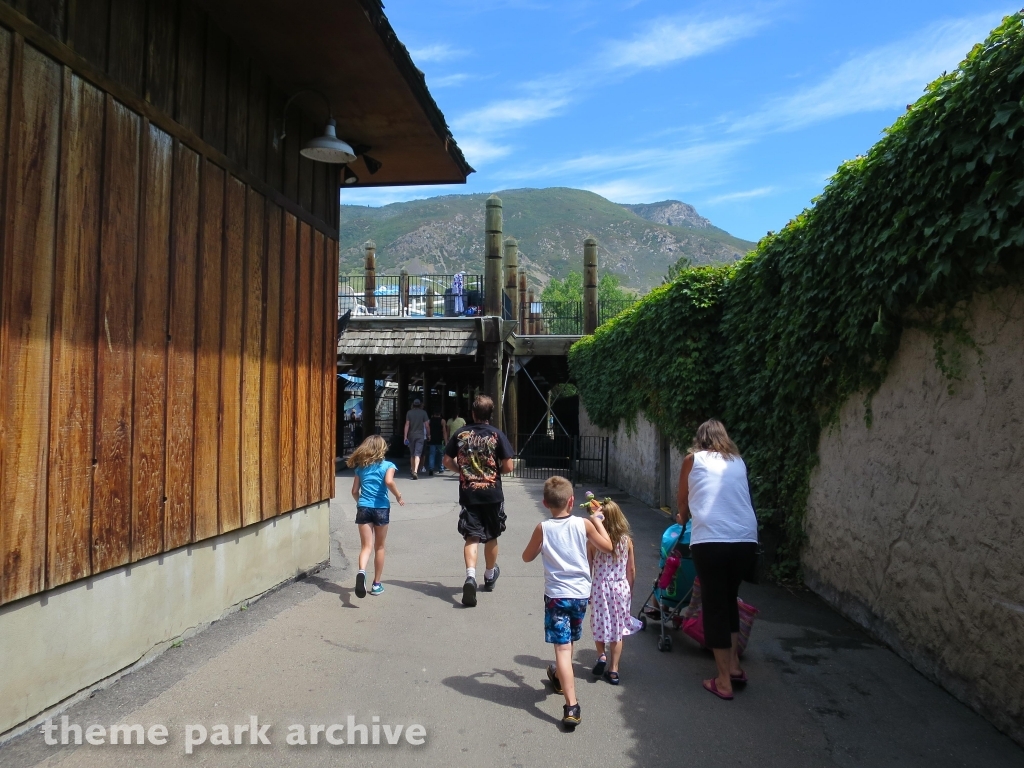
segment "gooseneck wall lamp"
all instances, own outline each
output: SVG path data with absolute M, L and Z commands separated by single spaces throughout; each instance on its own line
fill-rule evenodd
M 274 140 L 275 150 L 286 136 L 286 118 L 288 110 L 295 98 L 304 93 L 310 93 L 315 94 L 324 100 L 328 109 L 328 118 L 323 134 L 306 142 L 299 151 L 301 155 L 313 161 L 334 164 L 347 164 L 356 160 L 356 152 L 349 144 L 337 137 L 336 126 L 330 102 L 326 96 L 318 91 L 311 89 L 305 89 L 295 93 L 286 101 L 282 114 L 279 131 L 275 133 Z

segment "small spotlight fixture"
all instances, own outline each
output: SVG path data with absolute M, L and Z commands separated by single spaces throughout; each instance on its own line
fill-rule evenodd
M 358 183 L 359 179 L 357 175 L 352 171 L 350 167 L 345 167 L 343 170 L 343 175 L 342 180 L 343 184 L 348 185 L 353 185 Z
M 294 99 L 302 93 L 312 93 L 321 97 L 327 105 L 328 111 L 328 118 L 322 135 L 306 142 L 300 150 L 302 156 L 317 162 L 336 164 L 347 164 L 353 162 L 356 158 L 356 153 L 350 145 L 337 137 L 336 126 L 330 102 L 322 93 L 311 89 L 305 89 L 292 95 L 285 104 L 280 123 L 280 131 L 275 134 L 274 143 L 275 150 L 286 136 L 285 128 L 287 111 Z
M 373 176 L 382 167 L 382 163 L 369 155 L 363 154 L 363 160 L 369 173 Z

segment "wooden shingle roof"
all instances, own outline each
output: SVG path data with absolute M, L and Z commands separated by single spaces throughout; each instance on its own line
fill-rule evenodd
M 375 322 L 354 318 L 339 338 L 338 353 L 346 357 L 377 355 L 452 356 L 473 356 L 477 353 L 479 340 L 479 328 L 475 322 L 442 320 L 433 322 L 419 319 L 414 320 Z

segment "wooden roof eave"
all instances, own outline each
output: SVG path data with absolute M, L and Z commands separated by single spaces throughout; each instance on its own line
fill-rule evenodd
M 330 99 L 340 137 L 354 145 L 369 146 L 368 153 L 383 165 L 372 177 L 361 158 L 350 165 L 361 181 L 356 186 L 373 186 L 464 183 L 472 170 L 458 146 L 423 77 L 386 18 L 378 0 L 198 0 L 217 24 L 255 58 L 286 95 L 308 88 L 322 92 Z M 307 114 L 323 121 L 327 115 L 323 103 L 310 93 L 295 100 Z

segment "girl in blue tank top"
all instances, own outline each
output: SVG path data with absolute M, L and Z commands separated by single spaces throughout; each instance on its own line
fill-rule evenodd
M 361 546 L 358 563 L 355 592 L 358 598 L 366 597 L 365 570 L 372 552 L 374 556 L 374 579 L 370 591 L 370 595 L 379 595 L 385 590 L 381 582 L 385 557 L 385 543 L 389 522 L 390 508 L 389 489 L 401 506 L 404 506 L 404 500 L 394 481 L 396 465 L 384 459 L 387 449 L 387 442 L 377 434 L 364 439 L 347 460 L 347 465 L 356 470 L 351 493 L 357 504 L 355 521 L 359 528 Z

